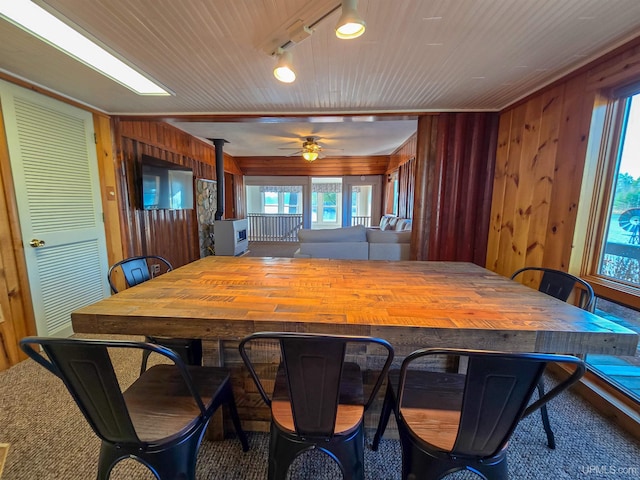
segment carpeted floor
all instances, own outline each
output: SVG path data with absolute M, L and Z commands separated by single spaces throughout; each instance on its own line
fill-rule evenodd
M 60 381 L 29 359 L 0 374 L 0 443 L 11 443 L 2 480 L 87 480 L 95 477 L 100 443 L 92 432 Z M 609 423 L 576 395 L 568 393 L 550 403 L 550 411 L 558 445 L 555 451 L 547 449 L 539 415 L 533 415 L 520 423 L 511 442 L 508 459 L 511 479 L 627 479 L 640 478 L 640 443 Z M 261 433 L 250 433 L 250 451 L 244 454 L 237 439 L 230 439 L 220 442 L 203 441 L 198 460 L 198 479 L 236 479 L 249 480 L 266 478 L 268 435 Z M 398 440 L 383 440 L 379 452 L 365 450 L 366 478 L 374 480 L 400 479 L 401 456 Z M 329 457 L 316 450 L 300 456 L 290 470 L 291 479 L 325 480 L 341 478 L 338 468 Z M 152 480 L 154 476 L 134 460 L 127 460 L 117 465 L 112 474 L 112 480 Z M 115 351 L 114 360 L 121 383 L 125 385 L 134 380 L 138 373 L 140 359 L 125 356 Z M 449 475 L 448 480 L 476 479 L 475 474 L 468 472 Z

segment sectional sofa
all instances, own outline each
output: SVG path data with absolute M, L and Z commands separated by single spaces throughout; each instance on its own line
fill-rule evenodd
M 366 228 L 362 225 L 357 226 L 320 230 L 303 229 L 298 232 L 298 237 L 300 246 L 293 256 L 297 258 L 324 258 L 374 260 L 409 260 L 411 229 L 411 220 L 392 216 L 386 215 L 381 218 L 380 227 Z

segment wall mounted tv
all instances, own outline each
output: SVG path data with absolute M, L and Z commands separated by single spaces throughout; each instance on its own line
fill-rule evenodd
M 142 203 L 143 209 L 193 209 L 193 173 L 191 169 L 147 155 L 142 155 Z

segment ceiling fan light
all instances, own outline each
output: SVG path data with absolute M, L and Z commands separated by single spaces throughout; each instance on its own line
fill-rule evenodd
M 366 24 L 357 11 L 357 0 L 342 0 L 342 14 L 336 25 L 336 36 L 341 39 L 351 39 L 359 37 L 365 32 Z
M 292 68 L 292 55 L 290 51 L 283 50 L 278 53 L 278 61 L 274 70 L 274 75 L 276 79 L 284 83 L 291 83 L 295 81 L 296 77 L 295 73 Z
M 305 151 L 301 154 L 305 161 L 311 162 L 315 161 L 318 157 L 318 152 L 314 151 Z

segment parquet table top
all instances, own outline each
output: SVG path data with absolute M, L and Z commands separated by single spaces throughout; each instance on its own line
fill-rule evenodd
M 210 256 L 192 263 L 71 313 L 74 331 L 85 333 L 139 334 L 180 337 L 239 339 L 252 332 L 263 330 L 335 332 L 373 335 L 388 339 L 393 344 L 502 349 L 506 350 L 634 355 L 639 337 L 635 332 L 470 263 L 453 262 L 375 261 L 320 259 L 234 257 Z

